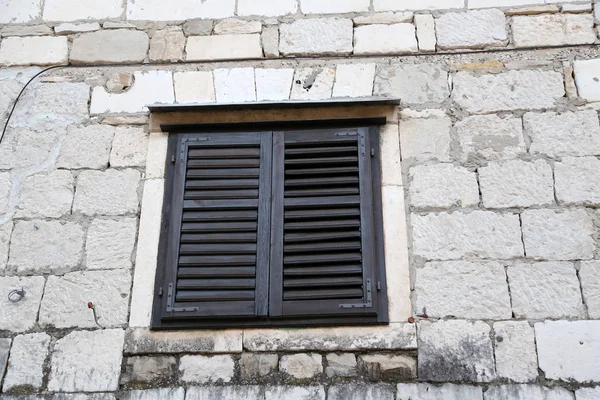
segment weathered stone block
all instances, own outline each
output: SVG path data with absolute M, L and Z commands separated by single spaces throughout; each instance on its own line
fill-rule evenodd
M 163 389 L 139 390 L 124 392 L 119 400 L 185 400 L 185 388 L 165 388 Z M 76 399 L 79 400 L 86 400 L 84 399 Z M 188 396 L 188 400 L 189 398 L 192 396 Z
M 553 112 L 539 113 L 528 113 L 524 115 L 524 123 L 525 133 L 531 138 L 530 153 L 535 154 L 542 154 L 552 157 L 575 156 L 600 155 L 600 124 L 597 113 L 593 109 L 574 112 L 566 112 L 559 114 Z
M 536 385 L 503 385 L 501 386 L 490 387 L 484 394 L 484 400 L 528 399 L 529 400 L 543 400 L 547 399 L 560 400 L 573 400 L 573 394 L 566 389 L 559 387 L 550 388 Z
M 9 338 L 0 338 L 0 380 L 2 380 L 4 376 L 8 359 L 9 358 L 9 354 L 11 343 L 11 339 Z
M 508 321 L 504 322 L 496 322 L 493 327 L 494 333 L 494 339 L 496 370 L 498 378 L 504 378 L 516 382 L 529 382 L 535 380 L 538 376 L 537 354 L 535 346 L 534 329 L 525 321 Z
M 214 33 L 217 35 L 228 35 L 246 34 L 261 33 L 262 29 L 262 23 L 259 21 L 249 21 L 233 18 L 227 19 L 217 22 L 214 28 Z
M 148 136 L 143 127 L 128 127 L 120 126 L 116 128 L 110 156 L 110 163 L 111 167 L 143 167 L 146 162 L 146 153 L 148 145 Z
M 292 82 L 294 73 L 294 69 L 257 68 L 255 69 L 256 91 L 257 100 L 262 101 L 269 100 L 273 101 L 282 100 L 288 100 L 291 93 Z
M 510 214 L 499 214 L 483 211 L 474 211 L 467 214 L 461 212 L 420 215 L 412 214 L 413 230 L 413 247 L 415 254 L 431 260 L 449 260 L 463 258 L 477 258 L 506 259 L 523 256 L 523 246 L 521 240 L 521 230 L 518 216 Z
M 584 99 L 591 102 L 600 101 L 600 72 L 600 59 L 595 59 L 593 60 L 579 60 L 574 62 L 575 81 L 578 89 L 579 96 Z M 600 21 L 600 5 L 596 4 L 595 8 L 597 17 Z
M 273 2 L 269 0 L 238 0 L 237 9 L 237 15 L 242 16 L 253 16 L 251 15 L 273 17 L 296 13 L 298 9 L 298 4 L 296 0 L 280 0 L 276 2 Z
M 261 35 L 261 39 L 263 50 L 265 57 L 270 58 L 280 58 L 279 47 L 279 26 L 268 26 L 264 27 Z
M 50 83 L 40 84 L 29 89 L 21 98 L 13 116 L 12 123 L 16 126 L 24 126 L 35 132 L 41 132 L 45 135 L 52 136 L 54 129 L 60 129 L 59 133 L 69 125 L 87 121 L 89 117 L 88 109 L 89 93 L 89 85 L 82 83 Z M 33 135 L 38 140 L 44 140 L 43 135 Z M 41 160 L 37 159 L 35 165 Z
M 581 283 L 584 300 L 588 310 L 589 317 L 592 319 L 600 319 L 600 261 L 590 261 L 586 262 L 581 262 L 581 268 L 579 272 L 579 276 Z
M 213 21 L 209 20 L 205 20 L 199 19 L 201 20 L 187 20 L 183 25 L 183 31 L 186 36 L 205 35 L 211 35 L 213 28 Z
M 419 313 L 423 312 L 434 318 L 450 317 L 476 319 L 506 319 L 512 316 L 510 299 L 504 266 L 501 262 L 481 262 L 455 261 L 453 262 L 440 262 L 426 263 L 424 267 L 416 270 L 416 280 L 414 288 L 416 296 L 416 304 L 415 308 Z
M 479 204 L 479 191 L 476 174 L 462 167 L 457 167 L 452 164 L 435 164 L 433 165 L 421 165 L 412 167 L 409 171 L 410 187 L 409 185 L 410 202 L 411 206 L 418 208 L 449 208 L 453 206 L 465 207 Z
M 102 20 L 112 18 L 117 18 L 121 16 L 124 10 L 123 3 L 121 0 L 107 0 L 100 3 L 94 0 L 49 0 L 44 2 L 43 17 L 45 21 L 72 21 L 88 19 Z
M 376 64 L 339 64 L 336 69 L 336 76 L 333 91 L 333 97 L 367 97 L 372 96 L 375 71 Z
M 280 27 L 280 41 L 279 50 L 284 55 L 326 55 L 349 54 L 353 51 L 353 24 L 351 19 L 329 18 L 316 18 L 312 19 L 301 19 L 288 24 L 282 24 Z
M 408 23 L 413 22 L 414 18 L 414 12 L 381 12 L 375 14 L 356 16 L 353 20 L 355 26 L 367 25 L 376 24 L 389 24 L 402 23 L 406 22 Z
M 210 357 L 204 356 L 193 356 L 187 355 L 180 358 L 179 370 L 182 374 L 181 379 L 185 382 L 205 383 L 214 382 L 221 382 L 225 383 L 230 382 L 234 374 L 234 362 L 231 356 L 214 356 Z
M 592 236 L 595 232 L 591 219 L 585 211 L 576 209 L 559 211 L 549 210 L 527 210 L 522 214 L 523 232 L 524 243 L 527 256 L 535 259 L 562 260 L 591 259 L 595 246 Z
M 5 213 L 8 211 L 9 201 L 12 186 L 12 182 L 10 173 L 6 172 L 2 172 L 0 175 L 0 215 Z
M 110 330 L 80 331 L 73 332 L 58 340 L 55 345 L 51 363 L 51 372 L 48 387 L 49 391 L 76 392 L 117 391 L 119 386 L 119 378 L 121 367 L 124 331 L 119 329 Z
M 72 63 L 131 63 L 143 61 L 146 57 L 149 45 L 149 39 L 146 33 L 140 31 L 125 29 L 116 29 L 114 30 L 106 30 L 85 34 L 74 39 L 70 55 L 70 59 Z
M 243 400 L 263 400 L 260 386 L 207 386 L 203 387 L 197 386 L 192 386 L 187 389 L 186 400 L 207 400 L 220 399 Z
M 214 70 L 214 75 L 216 95 L 217 102 L 229 103 L 253 101 L 256 101 L 256 94 L 254 68 L 234 68 L 232 69 L 218 69 Z
M 33 328 L 36 322 L 45 283 L 44 277 L 37 276 L 35 277 L 0 277 L 0 301 L 2 301 L 2 306 L 0 309 L 0 329 L 18 332 L 26 331 Z M 25 290 L 25 296 L 18 302 L 12 302 L 8 300 L 8 296 L 11 291 L 21 289 Z
M 537 160 L 533 162 L 514 160 L 515 161 L 493 162 L 479 169 L 479 179 L 483 202 L 485 208 L 503 208 L 536 206 L 554 204 L 553 174 L 549 163 L 543 160 Z
M 119 170 L 109 169 L 105 171 L 83 171 L 79 176 L 77 180 L 76 192 L 73 207 L 73 212 L 80 212 L 86 215 L 120 215 L 124 214 L 137 213 L 139 208 L 138 191 L 140 180 L 140 173 L 136 170 L 131 169 Z
M 74 193 L 74 177 L 70 171 L 53 170 L 55 171 L 28 176 L 23 182 L 16 213 L 17 218 L 37 218 L 41 217 L 54 218 L 58 218 L 70 214 Z
M 11 236 L 13 228 L 13 223 L 10 221 L 1 225 L 0 226 L 0 271 L 2 271 L 6 268 L 6 264 L 8 260 L 9 246 Z
M 356 355 L 351 353 L 347 353 L 341 354 L 332 353 L 326 355 L 327 362 L 327 366 L 325 369 L 326 374 L 330 377 L 339 376 L 348 377 L 357 375 L 357 364 Z
M 162 0 L 147 0 L 142 3 L 132 0 L 127 0 L 127 11 L 126 16 L 128 20 L 155 21 L 182 21 L 197 18 L 209 19 L 214 18 L 226 18 L 234 15 L 235 7 L 235 0 L 206 0 L 200 3 L 195 0 L 176 0 L 166 3 Z
M 556 101 L 564 96 L 565 92 L 563 80 L 563 76 L 559 72 L 549 71 L 514 70 L 504 73 L 475 76 L 467 72 L 458 72 L 454 78 L 454 87 L 451 98 L 471 113 L 486 113 L 498 111 L 526 109 L 542 109 L 554 107 Z M 494 90 L 490 91 L 491 86 Z
M 264 400 L 278 400 L 282 399 L 299 400 L 325 400 L 325 390 L 323 386 L 310 386 L 306 387 L 292 386 L 275 386 L 273 387 L 268 387 L 265 392 Z
M 376 11 L 391 10 L 420 10 L 451 9 L 460 9 L 464 8 L 464 3 L 460 0 L 421 0 L 418 4 L 410 0 L 374 0 L 374 7 Z
M 86 244 L 86 269 L 127 269 L 132 267 L 132 257 L 137 231 L 137 219 L 133 218 L 126 218 L 119 220 L 112 220 L 94 219 L 88 229 Z
M 11 37 L 3 39 L 0 49 L 0 65 L 39 65 L 62 64 L 66 63 L 68 58 L 68 41 L 66 37 L 35 36 L 37 37 Z
M 388 54 L 393 53 L 416 52 L 418 51 L 415 26 L 412 24 L 401 23 L 389 25 L 366 25 L 355 28 L 354 35 L 354 54 L 361 55 Z
M 148 383 L 157 384 L 164 383 L 169 384 L 177 377 L 177 361 L 175 357 L 156 357 L 142 356 L 127 358 L 125 366 L 125 371 L 121 377 L 121 383 Z
M 276 371 L 278 367 L 279 359 L 277 354 L 265 354 L 243 353 L 240 360 L 241 376 L 243 380 L 250 380 L 259 378 L 264 376 L 268 376 L 271 372 Z
M 450 91 L 448 85 L 448 74 L 437 65 L 429 64 L 422 64 L 410 65 L 402 64 L 383 67 L 379 67 L 375 80 L 374 95 L 399 96 L 404 104 L 440 103 L 446 100 L 450 95 Z
M 314 377 L 319 374 L 323 373 L 322 356 L 315 353 L 306 353 L 302 354 L 286 355 L 281 357 L 279 367 L 280 371 L 290 375 L 294 378 L 299 379 L 309 379 Z
M 79 33 L 90 32 L 96 31 L 101 29 L 100 24 L 96 22 L 91 23 L 82 23 L 78 24 L 72 23 L 62 23 L 54 28 L 54 32 L 58 35 L 66 35 Z M 46 34 L 52 34 L 51 33 Z
M 183 59 L 183 52 L 186 44 L 186 40 L 181 27 L 174 27 L 172 26 L 165 29 L 157 31 L 152 37 L 150 44 L 149 57 L 150 61 L 166 61 L 175 62 Z
M 245 35 L 227 35 L 205 36 L 199 36 L 189 37 L 186 46 L 186 61 L 215 60 L 225 60 L 255 58 L 261 58 L 263 54 L 260 39 L 260 34 L 249 34 Z
M 563 157 L 561 162 L 555 164 L 555 177 L 556 195 L 559 202 L 568 205 L 574 204 L 587 205 L 600 205 L 600 166 L 600 161 L 594 157 Z
M 231 330 L 209 331 L 205 330 L 197 331 L 151 331 L 147 329 L 128 329 L 126 335 L 124 351 L 127 354 L 146 354 L 150 353 L 159 354 L 196 353 L 242 353 L 242 330 Z
M 101 169 L 106 168 L 108 164 L 110 151 L 115 129 L 114 127 L 105 125 L 91 125 L 86 127 L 68 126 L 68 133 L 62 145 L 57 162 L 57 168 L 74 169 Z
M 370 0 L 330 0 L 326 2 L 318 0 L 301 0 L 300 5 L 302 13 L 307 14 L 336 14 L 356 12 L 364 12 L 369 11 Z
M 439 161 L 450 161 L 450 132 L 452 125 L 450 118 L 445 117 L 443 118 L 413 118 L 405 120 L 401 120 L 399 125 L 400 133 L 400 148 L 403 160 L 412 158 L 418 161 L 438 160 Z
M 15 225 L 11 241 L 9 265 L 22 272 L 63 272 L 77 266 L 81 261 L 84 238 L 84 231 L 78 223 L 70 222 L 48 221 L 37 220 L 39 221 L 18 221 Z
M 393 387 L 385 385 L 378 385 L 360 384 L 354 383 L 356 384 L 346 384 L 330 386 L 327 392 L 327 400 L 394 400 L 395 396 Z
M 312 100 L 329 99 L 332 94 L 333 87 L 335 76 L 335 70 L 332 68 L 302 68 L 296 70 L 292 86 L 291 99 L 298 100 Z
M 436 20 L 436 30 L 438 46 L 443 49 L 472 48 L 480 48 L 504 46 L 508 43 L 508 34 L 506 28 L 506 19 L 502 11 L 495 9 L 488 9 L 490 10 L 471 11 L 460 13 L 446 13 Z
M 174 73 L 174 79 L 175 95 L 177 103 L 199 103 L 212 102 L 216 101 L 215 90 L 212 71 L 186 71 L 184 72 L 178 72 Z
M 435 26 L 435 21 L 432 15 L 428 14 L 419 14 L 414 16 L 414 22 L 415 24 L 419 51 L 424 52 L 434 52 L 436 49 L 437 42 Z
M 596 41 L 596 35 L 594 31 L 594 19 L 592 15 L 588 14 L 577 15 L 561 14 L 547 14 L 536 16 L 515 16 L 512 20 L 512 29 L 515 47 L 554 46 L 593 43 Z
M 515 158 L 518 156 L 527 152 L 523 135 L 523 130 L 521 118 L 507 117 L 502 118 L 496 115 L 469 116 L 468 117 L 456 123 L 455 127 L 460 146 L 460 160 L 464 162 L 477 162 L 487 160 L 492 161 Z
M 416 378 L 417 364 L 415 358 L 403 355 L 375 354 L 359 356 L 359 368 L 366 373 L 367 377 L 373 381 L 390 380 L 394 381 L 403 380 L 411 380 Z
M 595 388 L 583 388 L 576 391 L 575 394 L 577 400 L 594 400 L 600 397 L 600 386 L 596 386 Z M 599 16 L 598 20 L 599 18 L 600 20 L 600 14 Z
M 596 382 L 600 380 L 600 365 L 597 361 L 600 357 L 600 321 L 548 321 L 535 324 L 536 340 L 539 364 L 540 369 L 544 372 L 547 379 L 573 380 L 577 382 Z
M 420 322 L 418 328 L 419 343 L 418 354 L 418 363 L 419 379 L 436 382 L 454 381 L 473 382 L 488 382 L 495 379 L 495 372 L 493 351 L 490 336 L 490 326 L 480 320 L 475 322 L 456 320 L 434 322 Z
M 482 400 L 483 396 L 481 387 L 450 384 L 445 384 L 442 386 L 436 386 L 425 383 L 418 383 L 416 384 L 398 384 L 397 389 L 397 400 L 436 400 L 440 399 L 449 400 Z
M 51 337 L 45 333 L 32 333 L 34 334 L 22 335 L 15 337 L 10 354 L 7 371 L 2 388 L 3 392 L 8 392 L 22 388 L 41 389 L 44 376 L 43 370 L 46 357 L 48 356 Z
M 2 3 L 2 12 L 0 15 L 0 24 L 26 23 L 37 18 L 41 17 L 41 0 L 7 0 Z

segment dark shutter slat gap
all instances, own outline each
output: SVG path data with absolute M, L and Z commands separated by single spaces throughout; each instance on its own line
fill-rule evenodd
M 210 158 L 208 159 L 218 158 L 225 159 L 230 158 L 234 159 L 249 158 L 258 158 L 260 154 L 260 148 L 241 148 L 238 147 L 234 148 L 226 148 L 222 149 L 216 148 L 190 149 L 188 159 L 199 159 Z
M 188 222 L 182 224 L 181 232 L 219 232 L 223 231 L 236 232 L 256 232 L 257 226 L 257 222 L 220 222 L 198 223 L 186 223 Z
M 254 233 L 243 233 L 231 232 L 229 233 L 218 233 L 196 234 L 182 234 L 181 239 L 181 243 L 243 243 L 256 243 L 257 235 Z
M 216 179 L 214 180 L 188 180 L 186 183 L 186 189 L 233 189 L 259 188 L 259 179 Z
M 232 266 L 241 266 L 256 263 L 256 256 L 243 256 L 235 255 L 233 256 L 183 256 L 179 258 L 179 265 L 186 266 L 208 266 L 212 265 L 221 266 L 225 265 Z
M 314 266 L 302 267 L 296 266 L 284 269 L 284 275 L 292 277 L 297 276 L 320 276 L 347 275 L 362 274 L 362 266 L 358 264 L 356 265 L 344 265 Z
M 286 279 L 284 285 L 285 288 L 304 288 L 327 287 L 352 286 L 362 286 L 363 281 L 362 276 L 362 270 L 357 276 L 351 277 L 335 277 L 335 279 L 323 279 L 320 277 L 295 279 L 295 278 Z
M 317 165 L 334 164 L 336 165 L 353 164 L 357 163 L 359 157 L 348 156 L 350 157 L 334 157 L 312 158 L 302 158 L 286 160 L 285 163 L 286 166 L 298 166 L 311 165 L 309 166 Z
M 284 251 L 285 253 L 308 252 L 308 253 L 322 251 L 342 251 L 361 250 L 361 242 L 360 241 L 338 242 L 334 242 L 299 244 L 286 244 Z
M 210 288 L 211 290 L 230 289 L 254 289 L 255 285 L 255 279 L 239 279 L 234 278 L 230 279 L 179 279 L 177 283 L 177 288 L 186 290 L 189 289 L 203 289 Z
M 182 244 L 180 247 L 180 254 L 186 255 L 191 254 L 205 255 L 214 254 L 228 255 L 229 254 L 251 254 L 256 253 L 256 244 L 237 243 L 235 244 Z
M 188 170 L 201 169 L 209 169 L 218 168 L 222 169 L 241 168 L 258 168 L 260 165 L 260 159 L 256 158 L 257 159 L 251 158 L 253 159 L 201 159 L 189 160 L 187 164 Z
M 330 221 L 318 221 L 296 222 L 285 223 L 284 228 L 286 231 L 291 230 L 311 230 L 316 229 L 320 230 L 327 229 L 354 228 L 360 228 L 360 222 L 356 220 L 332 220 Z
M 239 169 L 230 168 L 228 169 L 192 169 L 188 170 L 186 174 L 187 178 L 209 178 L 213 179 L 228 178 L 259 178 L 259 168 L 237 168 Z
M 284 300 L 306 300 L 329 299 L 361 299 L 364 291 L 360 288 L 342 289 L 329 288 L 325 289 L 297 290 L 284 290 Z
M 188 302 L 197 301 L 226 301 L 249 300 L 254 300 L 254 290 L 248 290 L 244 291 L 240 290 L 220 291 L 210 290 L 202 291 L 182 290 L 177 292 L 176 301 Z
M 183 215 L 183 221 L 186 222 L 217 221 L 244 221 L 251 220 L 256 221 L 258 217 L 258 212 L 250 210 L 246 211 L 235 211 L 229 210 L 227 211 L 206 211 L 184 212 Z
M 321 168 L 299 169 L 297 170 L 289 169 L 285 171 L 285 176 L 294 176 L 299 175 L 303 176 L 312 175 L 325 175 L 338 174 L 357 173 L 359 172 L 358 167 L 333 167 L 329 168 Z
M 185 200 L 183 205 L 184 210 L 199 210 L 220 209 L 224 210 L 245 209 L 256 209 L 258 206 L 258 200 L 254 199 L 234 200 Z
M 219 278 L 223 277 L 242 278 L 255 277 L 255 266 L 239 267 L 225 267 L 227 268 L 212 266 L 207 266 L 205 267 L 185 267 L 179 268 L 177 277 L 182 278 Z

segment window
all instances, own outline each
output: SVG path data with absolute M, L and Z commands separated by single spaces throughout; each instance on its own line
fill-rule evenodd
M 291 326 L 315 326 L 386 323 L 388 318 L 383 247 L 378 129 L 374 127 L 248 132 L 179 133 L 170 135 L 169 140 L 163 219 L 152 323 L 153 329 Z

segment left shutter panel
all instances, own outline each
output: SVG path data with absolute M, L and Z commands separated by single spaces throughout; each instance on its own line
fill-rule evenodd
M 269 249 L 272 133 L 259 133 L 229 134 L 189 134 L 180 136 L 177 147 L 171 216 L 166 264 L 165 297 L 163 319 L 193 319 L 229 317 L 253 318 L 266 315 L 268 308 L 268 255 Z

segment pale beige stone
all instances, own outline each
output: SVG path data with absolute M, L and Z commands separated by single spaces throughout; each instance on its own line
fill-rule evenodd
M 46 25 L 36 25 L 30 26 L 16 25 L 14 26 L 8 25 L 3 27 L 0 31 L 0 36 L 4 37 L 15 36 L 37 36 L 52 35 L 53 31 Z
M 106 168 L 108 164 L 112 140 L 114 136 L 115 128 L 110 126 L 102 125 L 90 125 L 86 127 L 69 126 L 67 136 L 63 142 L 57 162 L 57 168 L 74 169 L 81 169 L 85 168 L 94 169 L 99 169 Z
M 292 88 L 291 99 L 298 100 L 312 100 L 329 99 L 332 94 L 333 87 L 335 76 L 335 70 L 332 68 L 302 68 L 295 71 Z
M 68 50 L 68 42 L 66 37 L 59 37 L 41 36 L 39 37 L 10 37 L 2 40 L 2 44 L 0 48 L 0 65 L 10 66 L 13 65 L 40 65 L 63 64 L 67 62 Z
M 96 21 L 92 23 L 82 23 L 78 24 L 70 23 L 63 23 L 59 25 L 54 28 L 54 32 L 58 35 L 67 35 L 77 33 L 90 32 L 100 30 L 100 25 Z
M 600 59 L 594 59 L 592 60 L 579 60 L 574 62 L 575 79 L 580 98 L 581 97 L 588 101 L 600 101 Z M 596 4 L 596 10 L 600 10 L 600 5 Z M 597 11 L 599 21 L 600 19 L 600 11 Z
M 75 199 L 73 205 L 73 212 L 80 212 L 85 215 L 119 215 L 137 213 L 139 207 L 138 190 L 140 179 L 140 174 L 137 170 L 129 169 L 121 170 L 109 169 L 105 171 L 83 171 L 78 177 L 76 187 Z
M 4 0 L 2 4 L 2 11 L 0 14 L 0 24 L 19 23 L 26 23 L 38 18 L 41 17 L 41 8 L 42 0 Z
M 214 70 L 214 82 L 217 102 L 229 103 L 253 101 L 256 101 L 256 90 L 254 68 L 234 68 L 232 69 L 218 69 Z
M 281 16 L 289 14 L 295 14 L 298 9 L 298 2 L 295 0 L 279 0 L 275 2 L 268 0 L 238 0 L 237 9 L 237 15 L 244 16 L 253 16 L 251 15 L 271 17 Z
M 354 36 L 354 54 L 361 55 L 383 54 L 409 52 L 414 52 L 418 51 L 415 28 L 413 24 L 400 23 L 389 25 L 374 25 L 360 26 L 355 29 Z
M 6 172 L 0 172 L 0 215 L 6 213 L 8 210 L 10 195 L 12 187 L 12 182 L 10 173 Z
M 143 127 L 134 127 L 120 126 L 116 128 L 115 135 L 113 140 L 110 158 L 110 163 L 111 167 L 141 167 L 145 165 L 146 159 L 146 154 L 148 143 L 148 136 Z
M 420 165 L 412 167 L 409 171 L 409 178 L 411 181 L 409 187 L 410 203 L 413 207 L 420 208 L 450 208 L 454 206 L 463 207 L 473 206 L 479 204 L 479 191 L 476 174 L 462 167 L 455 166 L 452 164 L 443 163 L 431 165 Z
M 0 226 L 0 273 L 6 268 L 6 264 L 8 259 L 9 246 L 10 238 L 12 233 L 13 225 L 12 220 L 1 225 Z
M 41 389 L 43 383 L 44 373 L 43 369 L 46 358 L 48 356 L 51 337 L 45 333 L 35 333 L 26 335 L 19 335 L 14 339 L 11 350 L 7 370 L 2 389 L 5 392 L 22 387 L 29 387 L 33 389 Z
M 412 0 L 373 0 L 373 4 L 376 11 L 419 10 L 435 10 L 440 9 L 444 10 L 457 9 L 462 9 L 465 5 L 462 0 L 422 0 L 417 3 Z
M 132 267 L 132 255 L 135 243 L 137 228 L 137 219 L 133 218 L 124 218 L 126 219 L 114 220 L 94 219 L 88 229 L 85 248 L 86 252 L 86 269 L 127 269 Z
M 225 383 L 230 382 L 234 374 L 234 362 L 231 356 L 222 355 L 209 357 L 205 356 L 198 356 L 186 355 L 181 357 L 179 365 L 179 369 L 182 374 L 181 379 L 185 382 L 207 383 L 216 382 L 221 382 Z
M 247 21 L 233 18 L 231 19 L 227 19 L 217 22 L 214 28 L 214 33 L 218 35 L 228 35 L 246 34 L 261 33 L 262 29 L 262 23 L 259 21 Z
M 199 36 L 189 37 L 186 46 L 186 61 L 217 60 L 226 60 L 256 58 L 262 58 L 261 38 L 260 34 L 245 34 L 243 35 L 227 35 L 205 36 Z
M 336 67 L 336 76 L 333 91 L 333 97 L 368 97 L 372 95 L 376 64 L 357 64 L 353 63 L 351 64 L 341 64 Z
M 23 332 L 32 329 L 36 324 L 38 312 L 45 284 L 45 278 L 41 276 L 35 276 L 33 277 L 0 277 L 0 294 L 2 301 L 2 307 L 0 307 L 0 329 L 15 332 Z M 25 296 L 18 302 L 9 302 L 7 299 L 10 292 L 14 290 L 21 290 L 22 288 L 25 292 Z
M 504 322 L 495 322 L 493 326 L 494 332 L 494 341 L 496 365 L 496 370 L 499 377 L 508 379 L 515 382 L 529 382 L 535 380 L 538 376 L 537 356 L 535 346 L 534 330 L 527 321 L 506 321 Z
M 70 215 L 74 192 L 74 177 L 70 171 L 56 170 L 47 173 L 43 173 L 32 175 L 26 178 L 22 185 L 16 212 L 16 216 L 20 218 L 37 218 L 41 217 L 54 218 L 59 218 L 69 214 Z
M 300 6 L 303 13 L 308 14 L 335 14 L 355 12 L 365 12 L 369 10 L 370 0 L 330 0 L 326 1 L 316 0 L 300 0 Z
M 255 68 L 256 90 L 257 101 L 264 101 L 268 100 L 272 101 L 283 100 L 289 100 L 294 72 L 294 69 L 268 68 Z
M 130 63 L 143 61 L 146 57 L 148 51 L 149 39 L 145 32 L 137 31 L 126 29 L 117 29 L 113 30 L 105 30 L 84 34 L 74 39 L 70 55 L 71 63 Z
M 355 26 L 367 25 L 376 24 L 385 24 L 408 23 L 413 22 L 414 13 L 410 12 L 384 12 L 363 16 L 354 17 L 353 21 Z
M 420 51 L 428 52 L 432 52 L 436 50 L 437 40 L 435 30 L 435 22 L 433 16 L 429 14 L 419 14 L 414 16 L 414 20 L 416 28 L 418 47 Z
M 186 40 L 181 27 L 169 27 L 166 29 L 160 30 L 154 33 L 150 42 L 149 59 L 152 61 L 168 61 L 173 62 L 182 60 L 185 46 Z
M 208 19 L 215 18 L 225 18 L 233 16 L 235 11 L 235 0 L 206 0 L 202 2 L 195 0 L 173 0 L 169 2 L 162 0 L 148 0 L 141 2 L 134 0 L 127 0 L 127 9 L 126 16 L 128 20 L 151 21 L 183 21 L 198 18 Z
M 436 25 L 437 43 L 440 48 L 445 49 L 470 48 L 483 48 L 493 46 L 503 46 L 507 44 L 508 38 L 508 34 L 506 28 L 506 20 L 503 12 L 496 9 L 482 10 L 470 11 L 463 13 L 446 13 L 436 20 Z
M 350 54 L 353 50 L 353 25 L 352 20 L 348 19 L 334 18 L 315 18 L 311 19 L 303 19 L 287 24 L 280 25 L 280 37 L 279 50 L 284 55 L 312 55 L 316 54 L 327 55 Z
M 549 15 L 531 16 L 517 16 L 513 18 L 512 27 L 515 47 L 552 46 L 593 43 L 597 40 L 594 30 L 594 19 L 592 15 L 586 14 L 547 14 Z
M 94 0 L 45 0 L 44 5 L 43 18 L 47 21 L 72 21 L 89 19 L 94 20 L 99 20 L 120 17 L 124 10 L 123 3 L 121 0 L 104 0 L 101 2 Z
M 452 125 L 450 118 L 445 117 L 443 118 L 413 118 L 400 121 L 400 147 L 403 159 L 407 159 L 412 158 L 418 161 L 425 161 L 435 159 L 441 161 L 450 161 L 450 132 Z
M 150 330 L 147 328 L 129 328 L 127 331 L 124 348 L 125 354 L 136 354 L 145 355 L 149 353 L 160 354 L 201 353 L 210 353 L 214 354 L 219 353 L 242 353 L 242 331 L 234 329 L 226 330 L 199 330 L 165 331 Z
M 290 375 L 295 378 L 300 379 L 309 379 L 323 372 L 322 359 L 321 355 L 314 353 L 285 355 L 280 358 L 280 371 Z

